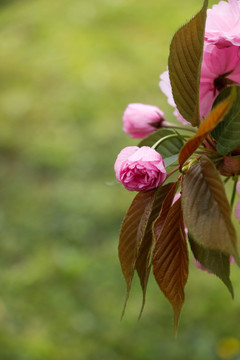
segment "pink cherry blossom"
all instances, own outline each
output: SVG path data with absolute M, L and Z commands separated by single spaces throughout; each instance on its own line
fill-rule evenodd
M 239 225 L 240 223 L 240 199 L 239 199 L 236 205 L 235 212 L 235 216 L 238 220 L 239 218 Z M 240 197 L 240 181 L 238 181 L 237 186 L 237 192 Z
M 159 84 L 160 88 L 162 91 L 167 97 L 167 98 L 169 105 L 170 105 L 175 108 L 174 113 L 174 114 L 179 121 L 184 124 L 190 124 L 189 122 L 185 120 L 179 112 L 174 101 L 169 75 L 168 69 L 160 75 L 160 80 Z
M 207 10 L 207 16 L 205 32 L 205 40 L 216 45 L 220 48 L 233 45 L 240 46 L 240 0 L 229 0 L 228 2 L 224 1 L 221 1 L 210 9 Z
M 159 108 L 155 106 L 142 104 L 138 103 L 129 104 L 124 113 L 123 118 L 123 128 L 124 132 L 128 134 L 133 138 L 143 138 L 147 136 L 153 132 L 158 128 L 162 127 L 164 124 L 164 114 Z
M 240 85 L 240 62 L 239 49 L 237 46 L 233 46 L 224 48 L 218 48 L 217 46 L 205 43 L 201 71 L 199 95 L 200 109 L 200 118 L 202 119 L 208 115 L 211 110 L 214 101 L 221 90 L 228 86 L 235 84 Z M 179 114 L 173 98 L 170 80 L 168 70 L 160 76 L 161 80 L 159 84 L 161 89 L 168 98 L 168 103 L 176 109 L 174 113 L 179 121 L 185 124 L 189 123 Z
M 148 190 L 156 188 L 162 184 L 166 178 L 167 174 L 165 168 L 164 163 L 160 154 L 153 149 L 147 146 L 144 146 L 140 148 L 136 146 L 130 146 L 123 149 L 119 154 L 116 160 L 114 167 L 116 175 L 117 180 L 123 184 L 125 188 L 131 191 L 139 191 Z
M 204 49 L 203 58 L 201 69 L 200 88 L 200 93 L 199 97 L 200 101 L 200 112 L 201 118 L 205 117 L 211 110 L 213 103 L 215 99 L 218 95 L 221 90 L 228 86 L 235 84 L 240 84 L 240 64 L 239 49 L 237 46 L 233 46 L 224 48 L 218 48 L 217 46 L 205 43 Z

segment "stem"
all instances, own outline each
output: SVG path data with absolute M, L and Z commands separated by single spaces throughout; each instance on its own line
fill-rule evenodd
M 187 126 L 182 126 L 176 125 L 178 126 L 172 125 L 165 125 L 164 128 L 170 128 L 175 129 L 186 130 L 191 132 L 196 133 L 196 129 L 195 131 L 194 129 Z
M 185 164 L 182 168 L 181 170 L 183 173 L 187 171 L 188 171 L 189 168 L 200 159 L 198 158 L 193 158 L 195 159 L 191 159 L 185 163 Z
M 215 159 L 215 162 L 218 162 L 223 160 L 225 158 L 223 157 L 219 157 Z
M 198 150 L 193 153 L 195 153 L 201 155 L 207 155 L 208 156 L 217 154 L 215 153 L 217 152 L 213 152 L 211 149 L 211 151 Z
M 167 178 L 175 172 L 179 170 L 180 166 L 178 166 L 172 170 L 167 174 Z
M 152 147 L 152 149 L 156 149 L 161 143 L 170 138 L 179 137 L 177 134 L 170 134 L 172 135 L 168 135 L 158 140 Z
M 179 137 L 179 134 L 171 134 L 169 135 L 168 135 L 158 140 L 152 147 L 152 149 L 156 149 L 161 143 L 168 139 L 173 138 Z M 184 135 L 184 137 L 191 137 L 188 135 Z
M 200 145 L 198 149 L 201 151 L 204 151 L 206 153 L 213 153 L 217 154 L 217 153 L 214 149 L 210 148 L 207 148 L 202 145 Z
M 235 198 L 236 192 L 236 187 L 238 180 L 238 176 L 234 177 L 233 181 L 234 179 L 234 181 L 232 193 L 231 201 L 230 205 L 231 203 L 231 208 L 233 208 Z
M 224 180 L 224 184 L 226 184 L 230 179 L 230 177 L 226 177 Z
M 215 150 L 214 144 L 211 142 L 209 138 L 206 138 L 205 140 L 209 145 L 211 148 L 211 149 Z

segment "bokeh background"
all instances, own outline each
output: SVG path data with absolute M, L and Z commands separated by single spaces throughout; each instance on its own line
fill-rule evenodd
M 186 290 L 186 300 L 181 318 L 178 337 L 174 340 L 172 309 L 151 278 L 149 286 L 146 306 L 141 321 L 137 320 L 141 304 L 141 292 L 137 278 L 134 282 L 125 317 L 119 321 L 126 291 L 117 256 L 118 235 L 123 216 L 134 195 L 126 191 L 115 180 L 113 164 L 118 153 L 124 146 L 138 144 L 122 132 L 122 114 L 128 103 L 137 102 L 156 105 L 165 111 L 168 122 L 173 120 L 172 111 L 158 87 L 159 74 L 166 69 L 169 44 L 174 32 L 201 8 L 201 0 L 136 0 L 0 0 L 0 7 L 0 275 L 0 360 L 131 360 L 176 359 L 188 360 L 240 359 L 240 271 L 232 265 L 232 279 L 235 290 L 234 302 L 221 282 L 214 276 L 196 269 L 191 258 L 190 275 Z

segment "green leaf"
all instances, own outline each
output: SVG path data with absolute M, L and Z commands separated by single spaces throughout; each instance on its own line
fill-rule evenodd
M 176 161 L 177 163 L 178 158 L 178 154 L 176 154 L 171 156 L 170 156 L 164 159 L 165 168 L 166 168 L 171 165 L 175 163 Z
M 171 188 L 172 184 L 169 184 L 160 188 L 144 192 L 139 192 L 135 197 L 124 219 L 121 230 L 118 250 L 120 263 L 127 287 L 127 291 L 126 298 L 123 310 L 123 316 L 128 299 L 135 270 L 137 268 L 143 290 L 143 305 L 144 303 L 146 287 L 149 273 L 148 264 L 149 253 L 152 243 L 151 223 L 155 220 L 161 208 L 162 202 L 164 198 Z
M 178 155 L 179 152 L 183 145 L 183 140 L 179 137 L 173 137 L 163 141 L 155 150 L 160 153 L 164 161 L 166 167 L 170 166 L 172 164 L 177 161 Z M 169 135 L 175 134 L 175 132 L 171 130 L 167 129 L 160 129 L 153 133 L 149 136 L 144 139 L 139 143 L 138 147 L 147 146 L 152 147 L 157 141 Z
M 182 184 L 182 203 L 184 218 L 187 228 L 197 243 L 209 250 L 218 250 L 227 255 L 232 255 L 239 264 L 239 258 L 237 248 L 237 243 L 236 232 L 231 220 L 231 209 L 226 195 L 224 186 L 219 174 L 211 160 L 203 155 L 198 162 L 191 166 L 184 178 Z
M 213 136 L 217 142 L 216 150 L 220 154 L 224 156 L 228 154 L 228 153 L 232 151 L 240 145 L 240 86 L 233 86 L 236 92 L 236 96 L 232 106 L 230 110 L 224 117 L 223 122 L 219 123 L 212 133 Z M 222 98 L 227 96 L 229 92 L 229 88 L 225 88 L 219 95 L 215 102 L 216 103 Z
M 170 47 L 170 53 L 168 63 L 169 73 L 174 100 L 181 115 L 194 126 L 199 125 L 199 88 L 201 65 L 203 50 L 204 36 L 206 17 L 206 13 L 208 4 L 208 0 L 205 0 L 201 10 L 192 20 L 177 31 L 172 40 Z
M 233 287 L 230 278 L 230 263 L 229 256 L 225 255 L 221 251 L 213 250 L 206 249 L 196 242 L 190 234 L 188 234 L 190 246 L 194 256 L 200 263 L 202 265 L 213 273 L 221 279 L 228 289 L 232 296 L 234 296 L 233 291 Z
M 219 103 L 213 108 L 211 112 L 206 118 L 200 125 L 196 134 L 188 140 L 180 151 L 178 160 L 181 167 L 184 163 L 202 143 L 206 138 L 211 131 L 222 121 L 224 117 L 230 110 L 235 98 L 235 92 L 233 91 L 226 99 Z
M 184 224 L 181 207 L 181 199 L 178 199 L 169 210 L 160 235 L 156 240 L 152 259 L 154 276 L 161 290 L 172 304 L 174 312 L 174 316 L 175 332 L 177 329 L 178 321 L 183 303 L 184 303 L 184 289 L 188 276 L 188 254 L 187 245 L 185 237 L 185 233 Z

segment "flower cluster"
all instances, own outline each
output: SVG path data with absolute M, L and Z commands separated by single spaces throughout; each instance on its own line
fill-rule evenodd
M 171 43 L 168 69 L 160 75 L 160 88 L 167 97 L 168 102 L 174 109 L 174 115 L 181 124 L 175 125 L 165 120 L 165 114 L 157 106 L 135 103 L 128 105 L 123 116 L 123 131 L 133 138 L 142 139 L 138 146 L 129 146 L 121 150 L 114 165 L 117 180 L 128 190 L 139 192 L 134 199 L 123 222 L 119 245 L 119 256 L 123 272 L 127 285 L 127 298 L 130 289 L 134 271 L 137 270 L 142 286 L 144 298 L 151 265 L 159 287 L 172 304 L 174 310 L 176 326 L 184 297 L 184 289 L 188 274 L 188 240 L 197 267 L 218 275 L 233 296 L 233 290 L 230 278 L 230 263 L 240 264 L 236 234 L 231 217 L 231 209 L 235 207 L 234 216 L 240 221 L 240 199 L 235 202 L 235 195 L 240 195 L 240 83 L 240 0 L 221 1 L 210 9 L 206 9 L 209 1 L 205 0 L 201 11 L 187 24 L 176 33 Z M 229 179 L 233 180 L 232 197 L 225 191 L 225 185 Z
M 202 120 L 208 115 L 218 94 L 226 87 L 235 84 L 240 85 L 240 0 L 229 0 L 229 2 L 221 1 L 211 9 L 207 9 L 207 15 L 205 31 L 203 55 L 199 90 L 200 116 Z M 115 169 L 117 180 L 121 182 L 127 190 L 134 191 L 149 190 L 162 184 L 166 177 L 166 172 L 163 161 L 160 154 L 146 146 L 140 150 L 134 146 L 123 149 L 117 158 L 115 165 Z M 166 127 L 169 125 L 165 120 L 164 112 L 155 106 L 138 103 L 128 104 L 123 116 L 123 131 L 128 134 L 133 138 L 144 138 L 159 128 Z M 161 80 L 159 84 L 162 91 L 168 98 L 168 103 L 175 108 L 174 114 L 178 120 L 184 124 L 190 123 L 182 117 L 177 108 L 173 98 L 170 80 L 168 71 L 166 71 L 160 76 Z M 240 202 L 238 202 L 235 213 L 235 216 L 240 219 Z M 155 166 L 157 160 L 159 166 Z
M 160 186 L 164 181 L 166 177 L 166 172 L 163 160 L 160 154 L 150 147 L 146 146 L 140 148 L 135 146 L 130 146 L 123 149 L 117 157 L 114 168 L 116 173 L 116 177 L 128 190 L 133 191 L 149 190 Z M 140 104 L 130 104 L 124 112 L 123 121 L 123 130 L 134 138 L 142 138 L 148 135 L 165 124 L 163 112 L 155 106 Z

